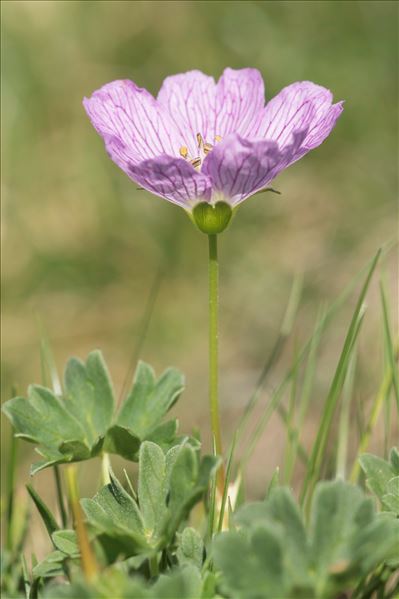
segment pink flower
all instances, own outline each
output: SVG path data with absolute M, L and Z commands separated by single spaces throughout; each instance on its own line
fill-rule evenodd
M 166 78 L 156 99 L 147 91 L 128 80 L 119 80 L 107 84 L 84 100 L 84 106 L 95 128 L 104 140 L 107 151 L 113 161 L 135 182 L 149 191 L 183 207 L 190 213 L 199 202 L 215 203 L 223 202 L 233 207 L 265 187 L 285 168 L 322 143 L 332 130 L 343 109 L 342 102 L 333 104 L 331 91 L 308 81 L 294 83 L 285 88 L 265 105 L 264 86 L 260 73 L 255 69 L 234 70 L 227 68 L 217 83 L 210 77 L 197 70 Z

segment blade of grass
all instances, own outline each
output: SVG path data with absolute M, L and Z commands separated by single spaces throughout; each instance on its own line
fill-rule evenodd
M 126 375 L 122 385 L 118 404 L 122 401 L 128 386 L 133 377 L 136 366 L 141 353 L 144 342 L 148 332 L 149 327 L 153 314 L 160 287 L 165 269 L 164 261 L 163 260 L 156 272 L 149 292 L 144 311 L 139 328 L 139 330 Z
M 49 386 L 49 380 L 55 395 L 59 396 L 62 395 L 62 387 L 59 375 L 57 370 L 53 352 L 42 322 L 38 319 L 41 335 L 40 351 L 42 378 L 42 384 L 45 386 Z M 58 507 L 63 527 L 66 528 L 67 524 L 67 515 L 64 503 L 61 476 L 60 470 L 58 465 L 54 465 L 52 469 L 53 469 Z
M 268 422 L 274 411 L 279 408 L 285 390 L 293 374 L 295 368 L 301 364 L 306 357 L 308 351 L 312 346 L 312 342 L 315 335 L 322 335 L 328 321 L 328 312 L 326 312 L 312 335 L 303 346 L 296 359 L 280 384 L 272 393 L 262 416 L 258 422 L 251 436 L 251 440 L 244 452 L 241 463 L 246 466 Z M 306 462 L 309 460 L 305 449 L 299 450 L 300 444 L 298 439 L 298 454 L 300 450 Z M 294 434 L 298 436 L 298 431 Z
M 364 267 L 357 274 L 344 289 L 338 297 L 330 306 L 326 312 L 320 324 L 320 328 L 324 329 L 329 324 L 337 310 L 342 306 L 360 278 L 366 272 L 370 273 L 370 270 L 375 268 L 376 263 L 381 253 L 380 249 L 375 257 Z M 266 378 L 271 366 L 275 362 L 274 353 L 280 353 L 280 348 L 278 352 L 272 351 L 272 355 L 268 359 L 255 387 L 254 391 L 248 403 L 240 420 L 238 427 L 237 439 L 241 438 L 242 434 L 251 414 L 256 406 L 261 396 L 261 392 Z M 302 361 L 309 350 L 315 334 L 315 331 L 304 345 L 298 356 L 298 360 Z M 290 370 L 286 375 L 286 381 L 293 375 Z M 276 346 L 282 342 L 277 339 Z M 316 329 L 317 333 L 320 330 Z
M 218 532 L 221 532 L 223 525 L 226 503 L 231 476 L 231 471 L 236 444 L 236 434 L 234 434 L 229 453 L 226 470 L 224 485 L 223 494 L 221 504 L 219 519 L 218 528 L 217 527 Z
M 241 437 L 251 415 L 259 399 L 264 382 L 269 372 L 280 356 L 287 340 L 290 336 L 299 304 L 303 285 L 303 275 L 297 275 L 294 279 L 285 313 L 282 322 L 281 328 L 270 354 L 266 361 L 256 384 L 255 389 L 245 407 L 236 432 L 237 442 Z
M 371 435 L 376 424 L 384 402 L 389 394 L 393 380 L 391 367 L 389 365 L 385 372 L 384 377 L 376 397 L 366 426 L 359 443 L 356 460 L 353 465 L 350 477 L 350 481 L 354 484 L 357 480 L 360 472 L 360 464 L 358 460 L 358 457 L 367 450 Z
M 351 354 L 363 320 L 364 314 L 364 300 L 367 292 L 374 272 L 381 254 L 381 248 L 376 254 L 373 259 L 365 281 L 360 292 L 344 343 L 343 347 L 324 407 L 319 430 L 312 451 L 300 498 L 300 502 L 309 506 L 309 499 L 312 495 L 313 489 L 319 474 L 333 418 L 342 387 Z
M 293 374 L 291 378 L 291 386 L 288 405 L 286 428 L 286 444 L 284 462 L 284 479 L 286 484 L 288 485 L 292 477 L 294 460 L 295 443 L 293 431 L 295 430 L 295 410 L 298 390 L 299 366 L 297 359 L 297 347 L 294 350 L 294 357 Z
M 380 283 L 380 289 L 383 317 L 384 331 L 385 345 L 392 373 L 392 379 L 394 394 L 398 411 L 399 411 L 399 381 L 396 362 L 397 358 L 395 360 L 395 351 L 392 339 L 389 318 L 389 312 L 385 289 L 382 280 Z
M 74 525 L 77 535 L 81 558 L 82 568 L 85 578 L 89 581 L 96 577 L 98 570 L 96 559 L 89 541 L 86 527 L 83 516 L 82 509 L 79 502 L 79 496 L 76 475 L 76 468 L 74 464 L 67 467 L 66 472 L 69 498 L 74 519 Z
M 13 521 L 14 509 L 15 487 L 15 479 L 17 464 L 17 438 L 14 436 L 13 429 L 11 429 L 10 445 L 8 454 L 9 456 L 7 472 L 7 491 L 8 495 L 7 500 L 7 526 L 6 547 L 10 552 L 13 547 Z M 13 390 L 12 396 L 17 395 L 16 390 Z
M 282 398 L 290 377 L 286 377 L 272 394 L 268 403 L 251 436 L 251 439 L 244 451 L 240 462 L 240 466 L 244 471 L 262 434 L 265 427 L 274 411 L 277 407 Z
M 21 564 L 22 576 L 25 594 L 26 599 L 29 599 L 30 589 L 31 584 L 28 572 L 25 556 L 21 553 Z
M 131 481 L 125 468 L 123 468 L 123 472 L 129 488 L 132 498 L 137 501 L 137 495 L 135 491 Z
M 300 441 L 299 432 L 298 427 L 294 426 L 289 427 L 288 422 L 288 414 L 286 409 L 283 404 L 278 404 L 276 410 L 286 427 L 293 447 L 295 447 L 295 451 L 296 457 L 300 459 L 302 463 L 306 465 L 308 461 L 308 454 L 306 450 Z
M 30 484 L 26 485 L 27 490 L 35 505 L 44 523 L 51 540 L 52 533 L 59 529 L 59 527 L 54 516 L 51 511 L 46 504 L 32 486 Z
M 348 368 L 343 387 L 343 391 L 338 432 L 338 441 L 336 463 L 336 477 L 345 480 L 346 476 L 346 472 L 348 451 L 349 427 L 351 402 L 353 395 L 354 384 L 356 368 L 357 354 L 355 349 L 350 359 Z
M 268 484 L 266 492 L 266 499 L 270 497 L 270 495 L 274 489 L 278 487 L 279 483 L 279 479 L 280 473 L 279 467 L 277 466 Z
M 350 358 L 364 318 L 364 311 L 357 313 L 357 319 L 355 320 L 345 340 L 344 346 L 326 399 L 317 436 L 311 454 L 300 498 L 301 505 L 305 505 L 307 513 L 309 507 L 314 488 L 316 483 L 319 478 L 330 432 L 337 404 L 340 397 Z
M 43 324 L 39 316 L 37 316 L 38 325 L 40 334 L 40 352 L 41 362 L 42 384 L 45 386 L 51 386 L 54 392 L 58 396 L 62 394 L 62 385 L 59 377 L 50 343 Z
M 319 313 L 311 340 L 304 375 L 302 387 L 299 400 L 299 407 L 298 422 L 294 437 L 293 450 L 293 456 L 292 471 L 294 470 L 296 463 L 298 457 L 302 457 L 303 462 L 303 452 L 307 458 L 305 462 L 307 466 L 309 458 L 308 454 L 303 448 L 299 441 L 301 437 L 305 420 L 308 410 L 315 376 L 318 352 L 322 336 L 327 323 L 326 315 L 327 317 L 326 309 L 322 308 Z
M 210 542 L 213 537 L 215 522 L 216 504 L 217 482 L 217 475 L 215 471 L 211 477 L 210 481 L 209 502 L 208 525 L 208 538 Z M 213 442 L 213 451 L 215 455 L 215 439 Z

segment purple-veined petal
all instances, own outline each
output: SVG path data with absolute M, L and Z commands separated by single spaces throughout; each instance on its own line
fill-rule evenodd
M 304 149 L 309 150 L 320 144 L 329 134 L 342 110 L 342 103 L 332 105 L 332 94 L 328 89 L 307 81 L 295 83 L 286 87 L 266 105 L 261 123 L 255 131 L 256 136 L 277 142 L 281 150 L 292 141 L 293 133 L 306 130 L 307 134 L 302 143 Z
M 249 141 L 236 134 L 232 134 L 219 143 L 206 158 L 201 171 L 210 178 L 215 199 L 223 199 L 232 205 L 236 205 L 247 197 L 266 186 L 286 164 L 286 158 L 279 150 L 278 146 L 274 141 L 265 140 Z
M 223 137 L 231 133 L 237 133 L 244 137 L 250 137 L 259 125 L 262 117 L 265 103 L 265 95 L 263 79 L 258 69 L 248 68 L 237 70 L 226 68 L 217 85 L 216 96 L 216 113 L 214 134 Z
M 193 70 L 186 73 L 170 76 L 165 79 L 157 97 L 158 102 L 162 107 L 167 109 L 176 126 L 184 138 L 184 145 L 188 148 L 191 158 L 197 156 L 198 146 L 196 136 L 199 132 L 206 141 L 214 138 L 215 107 L 215 82 L 213 77 L 208 76 L 197 70 Z
M 197 134 L 200 133 L 205 142 L 213 144 L 216 136 L 223 137 L 234 131 L 244 136 L 250 136 L 252 131 L 258 126 L 262 117 L 265 102 L 264 95 L 264 86 L 262 76 L 256 69 L 248 68 L 237 70 L 227 68 L 216 85 L 213 78 L 205 75 L 199 71 L 195 71 L 168 77 L 164 81 L 157 98 L 159 103 L 168 110 L 177 127 L 182 134 L 191 157 L 195 157 L 198 153 Z
M 83 101 L 86 111 L 98 133 L 106 140 L 113 138 L 118 139 L 124 146 L 128 147 L 131 154 L 131 161 L 135 163 L 164 154 L 178 156 L 183 140 L 169 114 L 153 97 L 149 92 L 136 86 L 131 80 L 118 80 L 105 85 Z
M 200 200 L 209 201 L 211 194 L 211 184 L 209 179 L 205 174 L 198 172 L 187 162 L 181 158 L 176 158 L 164 155 L 153 159 L 146 160 L 140 163 L 128 165 L 128 173 L 130 177 L 140 185 L 147 190 L 187 209 L 191 209 L 194 204 Z

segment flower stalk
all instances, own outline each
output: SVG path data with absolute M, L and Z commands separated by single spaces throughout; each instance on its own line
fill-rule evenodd
M 208 234 L 209 250 L 209 395 L 211 419 L 211 428 L 214 441 L 214 447 L 216 455 L 223 456 L 222 443 L 220 423 L 218 392 L 218 321 L 219 293 L 218 289 L 219 283 L 219 271 L 217 241 L 217 234 Z M 224 482 L 223 468 L 220 468 L 218 474 L 217 487 L 223 492 Z

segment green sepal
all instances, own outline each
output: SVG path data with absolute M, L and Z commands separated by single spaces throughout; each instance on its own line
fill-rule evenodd
M 190 216 L 192 220 L 201 232 L 210 235 L 218 234 L 224 231 L 228 226 L 233 215 L 232 207 L 226 202 L 222 201 L 218 201 L 214 205 L 207 202 L 201 202 L 195 205 Z

